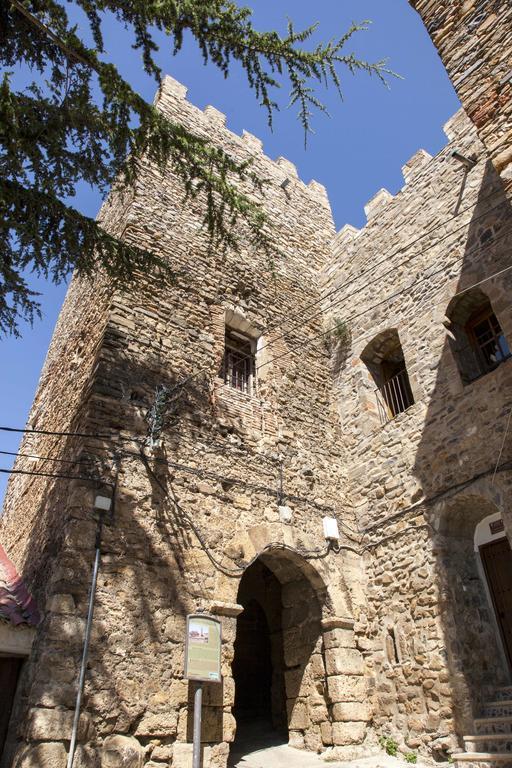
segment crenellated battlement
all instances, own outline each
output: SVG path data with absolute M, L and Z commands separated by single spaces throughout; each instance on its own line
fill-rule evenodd
M 223 132 L 227 142 L 235 142 L 238 146 L 272 167 L 271 180 L 282 186 L 289 184 L 298 184 L 305 191 L 312 195 L 323 205 L 330 206 L 325 186 L 315 180 L 305 182 L 300 179 L 297 168 L 293 162 L 284 157 L 272 158 L 265 154 L 263 148 L 263 142 L 257 137 L 245 130 L 240 135 L 230 130 L 227 126 L 227 116 L 212 105 L 208 105 L 202 110 L 187 99 L 188 88 L 167 74 L 163 79 L 154 101 L 154 105 L 162 109 L 169 109 L 171 114 L 177 103 L 181 102 L 181 110 L 186 106 L 186 110 L 193 114 L 200 128 L 208 135 L 211 129 Z
M 382 212 L 403 192 L 419 179 L 420 175 L 424 172 L 431 161 L 435 159 L 429 152 L 421 148 L 414 153 L 411 157 L 401 168 L 404 179 L 404 185 L 395 196 L 383 187 L 368 201 L 364 208 L 368 225 L 373 223 Z M 467 141 L 468 131 L 474 131 L 472 125 L 463 109 L 459 109 L 444 125 L 443 130 L 450 144 Z M 354 240 L 361 232 L 365 231 L 366 227 L 359 229 L 347 223 L 337 234 L 335 240 L 335 248 L 339 248 Z M 445 146 L 441 152 L 447 151 Z

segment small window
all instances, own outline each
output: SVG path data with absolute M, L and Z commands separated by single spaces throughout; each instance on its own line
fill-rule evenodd
M 489 300 L 487 296 L 479 289 L 475 289 L 464 294 L 448 307 L 447 316 L 449 320 L 450 342 L 454 356 L 456 360 L 463 383 L 467 384 L 490 372 L 511 356 L 510 348 Z
M 381 423 L 385 423 L 406 410 L 415 403 L 405 363 L 403 352 L 397 331 L 391 329 L 380 334 L 366 347 L 361 356 L 371 374 L 376 386 L 375 392 Z
M 222 369 L 222 374 L 225 384 L 230 387 L 246 394 L 251 395 L 253 392 L 255 380 L 255 340 L 236 331 L 226 329 L 225 340 L 225 348 Z
M 490 307 L 488 309 L 471 318 L 467 325 L 467 332 L 480 362 L 482 373 L 485 373 L 493 369 L 510 356 L 510 349 L 495 314 Z

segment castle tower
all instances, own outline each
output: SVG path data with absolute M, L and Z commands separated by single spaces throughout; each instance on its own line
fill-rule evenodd
M 206 684 L 203 719 L 204 766 L 224 766 L 236 732 L 243 732 L 244 716 L 262 718 L 270 732 L 280 729 L 294 746 L 317 751 L 364 742 L 367 717 L 361 652 L 356 647 L 352 628 L 363 600 L 360 559 L 349 539 L 355 523 L 346 496 L 337 417 L 330 398 L 330 357 L 324 331 L 319 276 L 328 259 L 334 229 L 325 190 L 315 182 L 303 184 L 289 160 L 269 160 L 255 136 L 231 134 L 221 113 L 209 106 L 203 112 L 188 102 L 184 86 L 166 77 L 156 103 L 163 113 L 242 160 L 253 159 L 255 171 L 268 181 L 263 201 L 277 247 L 273 263 L 242 237 L 240 253 L 212 250 L 202 225 L 205 209 L 199 200 L 187 200 L 174 173 L 143 162 L 135 189 L 129 194 L 114 190 L 100 213 L 106 229 L 169 260 L 176 276 L 173 285 L 141 276 L 131 293 L 120 293 L 104 282 L 72 281 L 45 364 L 21 453 L 49 458 L 34 463 L 20 457 L 16 469 L 40 473 L 15 476 L 10 482 L 2 525 L 4 545 L 38 601 L 43 616 L 23 680 L 16 716 L 18 768 L 65 763 L 69 748 L 99 516 L 104 520 L 99 572 L 76 759 L 80 766 L 143 765 L 190 766 L 193 684 L 184 678 L 185 617 L 202 611 L 220 618 L 222 625 L 222 684 Z M 348 525 L 336 551 L 326 545 L 322 523 L 326 515 Z M 102 515 L 95 497 L 111 498 L 111 513 Z

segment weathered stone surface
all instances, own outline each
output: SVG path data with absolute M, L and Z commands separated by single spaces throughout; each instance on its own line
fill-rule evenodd
M 342 649 L 333 649 L 326 651 L 325 655 L 326 661 L 326 669 L 328 675 L 362 675 L 364 666 L 362 654 L 357 650 L 348 648 Z
M 73 711 L 67 711 L 55 709 L 38 708 L 30 710 L 27 727 L 27 738 L 37 741 L 40 740 L 45 740 L 49 741 L 63 739 L 69 740 L 71 737 L 74 715 Z M 77 735 L 79 740 L 90 739 L 94 731 L 90 718 L 87 714 L 81 713 Z
M 364 677 L 356 676 L 341 675 L 328 677 L 328 691 L 330 699 L 333 703 L 340 702 L 350 702 L 354 701 L 359 702 L 363 702 L 366 694 L 366 681 Z
M 370 718 L 370 714 L 368 704 L 359 702 L 340 702 L 333 705 L 333 720 L 340 722 L 368 721 Z
M 101 768 L 141 768 L 144 760 L 144 750 L 141 745 L 135 738 L 121 735 L 113 735 L 106 738 L 102 747 L 101 764 Z
M 344 746 L 348 745 L 359 744 L 363 741 L 366 729 L 365 724 L 360 722 L 334 722 L 332 725 L 332 738 L 334 746 Z
M 47 742 L 23 748 L 18 754 L 15 764 L 16 768 L 62 768 L 66 763 L 67 756 L 64 744 Z
M 499 646 L 474 548 L 476 526 L 498 513 L 512 531 L 511 433 L 506 430 L 512 387 L 512 363 L 508 359 L 469 383 L 463 378 L 456 345 L 476 296 L 465 289 L 478 283 L 510 344 L 512 333 L 510 253 L 510 83 L 504 68 L 503 32 L 511 10 L 497 0 L 498 19 L 472 1 L 463 4 L 415 0 L 477 130 L 461 111 L 444 126 L 451 143 L 432 158 L 420 150 L 404 165 L 405 187 L 393 197 L 383 189 L 371 200 L 366 228 L 345 227 L 335 237 L 326 192 L 318 183 L 303 184 L 289 160 L 270 161 L 255 137 L 233 135 L 216 109 L 199 110 L 186 100 L 184 87 L 167 78 L 156 101 L 163 113 L 242 161 L 254 158 L 254 171 L 269 180 L 262 201 L 279 257 L 271 273 L 267 256 L 248 244 L 241 224 L 242 252 L 213 253 L 201 228 L 204 200 L 183 201 L 183 189 L 175 174 L 143 160 L 134 190 L 114 190 L 99 216 L 107 231 L 171 259 L 178 276 L 172 287 L 141 275 L 135 289 L 122 295 L 105 281 L 72 281 L 47 359 L 29 421 L 22 452 L 66 460 L 78 459 L 110 481 L 112 446 L 125 445 L 117 484 L 115 525 L 105 526 L 79 748 L 83 768 L 95 768 L 95 743 L 101 744 L 101 768 L 140 768 L 144 760 L 186 768 L 190 765 L 193 685 L 183 680 L 186 614 L 210 610 L 222 618 L 222 685 L 204 687 L 205 768 L 224 768 L 235 731 L 233 667 L 241 577 L 248 563 L 264 565 L 253 591 L 263 610 L 271 638 L 273 714 L 288 720 L 290 744 L 315 751 L 328 747 L 333 758 L 359 756 L 366 723 L 373 719 L 375 734 L 392 733 L 407 746 L 428 753 L 454 743 L 456 728 L 468 729 L 483 685 L 503 679 Z M 15 768 L 49 768 L 66 763 L 62 743 L 70 738 L 73 696 L 84 634 L 95 530 L 92 484 L 21 476 L 10 478 L 1 538 L 47 612 L 28 670 L 15 733 L 30 740 Z M 253 340 L 257 375 L 250 393 L 226 385 L 223 375 L 226 327 Z M 394 415 L 382 380 L 383 362 L 406 369 L 414 404 Z M 172 394 L 160 445 L 140 457 L 156 388 L 165 385 Z M 322 552 L 321 518 L 338 515 L 343 548 Z M 104 436 L 57 440 L 44 430 Z M 281 586 L 279 606 L 267 598 L 271 576 Z M 451 153 L 478 160 L 467 173 Z M 389 344 L 398 337 L 402 358 Z M 453 299 L 463 301 L 453 316 Z

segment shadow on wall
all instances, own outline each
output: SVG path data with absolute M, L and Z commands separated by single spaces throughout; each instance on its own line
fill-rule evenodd
M 447 285 L 438 305 L 438 316 L 445 314 L 446 336 L 439 355 L 436 381 L 432 389 L 413 470 L 429 500 L 453 488 L 440 505 L 430 506 L 431 540 L 438 590 L 439 607 L 445 642 L 442 652 L 449 664 L 456 731 L 469 733 L 483 686 L 503 683 L 507 676 L 491 616 L 492 611 L 479 570 L 472 542 L 478 521 L 497 510 L 498 487 L 512 487 L 509 468 L 512 444 L 512 430 L 506 437 L 495 482 L 493 476 L 512 403 L 512 365 L 508 344 L 512 344 L 512 271 L 505 271 L 490 280 L 486 278 L 511 266 L 512 250 L 512 214 L 501 181 L 490 162 L 486 168 L 465 246 L 466 255 L 458 278 Z M 479 478 L 488 478 L 484 495 L 471 489 Z M 508 494 L 504 516 L 510 516 L 512 496 Z
M 166 465 L 167 459 L 179 465 L 206 466 L 213 472 L 238 477 L 248 476 L 243 464 L 251 461 L 250 448 L 242 457 L 228 448 L 243 445 L 244 437 L 235 426 L 226 428 L 221 403 L 213 404 L 209 389 L 200 378 L 179 389 L 167 416 L 166 447 L 148 459 L 138 454 L 133 443 L 112 442 L 99 448 L 93 439 L 83 451 L 99 458 L 99 468 L 107 466 L 116 446 L 122 454 L 113 525 L 104 526 L 101 562 L 84 698 L 79 750 L 83 759 L 99 737 L 112 753 L 145 749 L 158 739 L 164 755 L 176 741 L 188 748 L 191 737 L 191 704 L 194 686 L 183 679 L 185 616 L 201 607 L 208 608 L 215 593 L 215 567 L 189 524 L 192 517 L 208 528 L 208 540 L 222 562 L 234 569 L 238 561 L 223 556 L 230 541 L 239 511 L 233 507 L 231 521 L 225 519 L 233 494 L 232 485 Z M 64 762 L 70 736 L 97 529 L 93 511 L 94 489 L 90 484 L 62 480 L 46 486 L 38 502 L 39 513 L 26 548 L 33 554 L 25 570 L 45 615 L 15 720 L 29 724 L 20 736 L 32 742 L 21 749 L 42 762 L 50 733 L 59 762 Z M 319 648 L 321 604 L 306 576 L 295 566 L 269 553 L 260 565 L 270 573 L 282 603 L 281 619 L 273 614 L 274 629 L 282 634 L 282 661 L 275 647 L 272 651 L 272 689 L 274 724 L 303 732 L 307 725 L 301 686 L 326 675 Z M 148 427 L 144 417 L 158 385 L 165 383 L 171 389 L 177 383 L 170 371 L 162 383 L 161 367 L 130 358 L 119 344 L 110 343 L 107 330 L 105 351 L 80 422 L 72 425 L 70 430 L 119 434 L 122 426 L 126 434 L 144 436 Z M 234 688 L 229 672 L 234 637 L 226 637 L 223 646 L 224 686 L 205 686 L 203 739 L 211 744 L 233 740 L 235 723 L 227 708 L 234 704 Z M 258 492 L 275 500 L 275 468 L 261 464 Z M 62 456 L 78 455 L 71 438 L 61 445 Z M 293 591 L 296 605 L 289 603 Z M 34 709 L 27 720 L 27 707 Z

